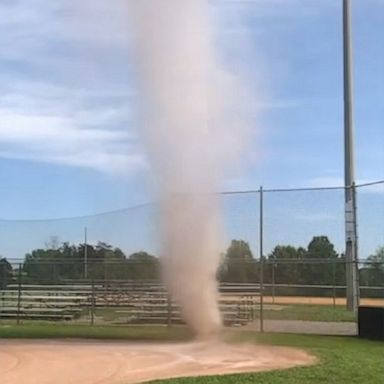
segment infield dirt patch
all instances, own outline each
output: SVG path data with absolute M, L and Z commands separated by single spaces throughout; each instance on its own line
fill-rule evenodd
M 32 341 L 10 340 L 0 342 L 0 375 L 2 384 L 119 384 L 137 383 L 150 380 L 186 376 L 212 375 L 233 373 L 252 372 L 288 368 L 299 365 L 308 365 L 314 363 L 316 359 L 302 350 L 291 348 L 242 344 L 206 343 L 201 342 L 162 344 L 142 343 L 63 341 Z

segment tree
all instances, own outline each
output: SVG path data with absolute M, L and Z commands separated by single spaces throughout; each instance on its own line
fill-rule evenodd
M 272 273 L 273 272 L 274 274 L 275 283 L 286 284 L 302 284 L 306 283 L 303 271 L 302 264 L 300 264 L 300 260 L 305 258 L 306 254 L 306 250 L 300 247 L 298 248 L 288 245 L 277 245 L 269 255 L 265 268 L 266 282 L 270 282 Z M 272 271 L 273 267 L 275 271 Z
M 334 246 L 329 240 L 327 236 L 314 236 L 310 243 L 308 244 L 307 251 L 307 257 L 313 259 L 334 259 L 338 257 L 338 255 L 334 248 Z
M 84 257 L 84 249 L 80 246 L 72 245 L 67 242 L 60 245 L 52 244 L 57 251 L 56 255 L 57 255 L 58 262 L 56 266 L 56 272 L 55 279 L 59 278 L 74 279 L 81 279 L 84 275 L 84 267 L 83 263 Z
M 130 255 L 128 259 L 129 276 L 133 279 L 148 280 L 152 280 L 159 279 L 160 275 L 160 266 L 158 258 L 143 251 L 139 251 Z
M 310 259 L 305 267 L 305 273 L 311 284 L 327 284 L 331 285 L 336 282 L 336 275 L 340 275 L 340 272 L 345 271 L 345 265 L 339 262 L 338 255 L 333 245 L 330 241 L 327 236 L 315 236 L 308 245 L 306 258 Z M 345 272 L 341 275 L 345 276 Z
M 277 245 L 269 255 L 265 268 L 264 267 L 265 283 L 271 283 L 273 274 L 275 283 L 286 284 L 309 285 L 334 284 L 345 284 L 345 258 L 337 254 L 333 245 L 326 236 L 315 236 L 309 243 L 306 249 L 299 247 L 297 248 L 290 245 Z M 312 292 L 307 291 L 308 294 L 317 294 L 321 293 L 317 290 Z M 290 292 L 294 292 L 293 288 Z
M 224 262 L 219 275 L 219 280 L 226 282 L 234 282 L 239 283 L 252 282 L 256 282 L 258 276 L 257 267 L 257 263 L 253 256 L 252 252 L 248 243 L 242 240 L 232 240 L 232 241 L 224 257 Z
M 249 261 L 253 259 L 253 255 L 249 245 L 248 243 L 242 240 L 232 240 L 230 245 L 226 253 L 226 257 L 228 260 L 237 261 Z
M 47 284 L 56 283 L 62 280 L 68 280 L 84 278 L 85 264 L 85 245 L 71 245 L 68 243 L 62 243 L 59 247 L 55 244 L 54 248 L 40 249 L 33 250 L 31 253 L 26 254 L 23 266 L 23 271 L 27 276 L 27 280 L 34 282 L 47 283 Z M 110 245 L 105 243 L 99 242 L 96 246 L 86 245 L 87 249 L 87 254 L 88 278 L 97 280 L 116 279 L 121 279 L 125 278 L 125 272 L 124 265 L 127 261 L 126 257 L 122 251 L 118 248 L 114 248 Z
M 360 280 L 361 285 L 370 286 L 384 286 L 384 246 L 380 246 L 374 254 L 368 257 L 364 267 L 361 271 L 361 282 Z
M 51 249 L 36 249 L 25 255 L 25 259 L 22 267 L 22 271 L 26 276 L 26 281 L 43 283 L 47 283 L 47 284 L 55 282 L 55 278 L 57 274 L 57 267 L 58 269 L 57 261 L 60 255 L 60 251 Z
M 8 262 L 6 258 L 4 258 L 0 257 L 0 288 L 2 289 L 6 288 L 7 285 L 12 282 L 13 274 L 13 270 L 12 265 Z
M 125 270 L 126 257 L 124 253 L 118 248 L 114 248 L 110 245 L 104 242 L 98 242 L 94 248 L 88 250 L 89 265 L 89 277 L 96 280 L 102 280 L 125 279 Z M 89 250 L 92 253 L 90 258 Z

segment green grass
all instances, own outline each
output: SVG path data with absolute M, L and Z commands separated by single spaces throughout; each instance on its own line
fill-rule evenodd
M 151 383 L 184 384 L 300 384 L 384 384 L 384 343 L 367 341 L 349 337 L 334 337 L 279 334 L 261 334 L 246 332 L 239 332 L 231 337 L 232 341 L 285 346 L 297 347 L 306 350 L 319 358 L 319 362 L 312 366 L 260 373 L 204 377 L 155 381 Z
M 123 320 L 130 316 L 131 313 L 135 313 L 133 309 L 129 307 L 118 307 L 114 308 L 106 307 L 102 307 L 100 308 L 96 308 L 95 311 L 95 316 L 103 319 L 103 321 L 110 322 L 114 322 Z
M 346 310 L 344 306 L 320 305 L 295 304 L 283 305 L 277 305 L 277 307 L 281 307 L 281 310 L 271 310 L 271 304 L 266 304 L 264 311 L 264 319 L 269 320 L 296 320 L 313 321 L 336 322 L 355 322 L 357 318 L 355 314 Z M 132 308 L 128 307 L 103 307 L 95 309 L 95 323 L 101 322 L 119 324 L 127 323 L 127 319 Z M 90 322 L 90 317 L 89 309 L 84 309 L 80 318 L 75 320 L 76 323 L 85 324 Z M 255 314 L 255 318 L 260 318 L 260 311 L 256 309 Z M 23 320 L 24 324 L 33 323 L 34 321 Z M 14 323 L 14 321 L 2 321 L 1 323 Z
M 281 305 L 282 309 L 280 310 L 271 310 L 271 305 L 267 304 L 264 310 L 264 319 L 268 320 L 298 320 L 313 321 L 336 322 L 355 322 L 357 318 L 355 314 L 346 310 L 345 306 L 319 305 L 309 305 L 303 304 L 285 305 Z M 129 313 L 130 308 L 118 307 L 120 308 L 97 308 L 95 311 L 95 316 L 106 322 L 117 322 L 127 317 Z M 259 318 L 260 313 L 257 309 L 254 317 Z M 117 311 L 126 311 L 126 313 L 122 313 Z
M 0 338 L 27 338 L 36 339 L 59 338 L 87 338 L 96 339 L 119 340 L 166 341 L 181 341 L 191 339 L 192 335 L 185 327 L 146 326 L 102 326 L 76 325 L 42 324 L 36 324 L 9 325 L 0 325 Z

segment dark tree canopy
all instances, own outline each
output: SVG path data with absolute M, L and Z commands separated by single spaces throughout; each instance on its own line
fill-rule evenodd
M 361 285 L 370 286 L 376 286 L 380 287 L 384 286 L 384 246 L 380 246 L 374 254 L 369 256 L 366 263 L 361 271 L 360 282 Z
M 160 278 L 160 266 L 158 258 L 143 251 L 141 251 L 131 254 L 128 259 L 128 263 L 130 267 L 129 272 L 132 279 L 137 278 L 145 280 L 152 280 Z
M 274 283 L 279 284 L 310 285 L 330 285 L 334 284 L 345 285 L 345 261 L 344 256 L 338 255 L 332 242 L 325 236 L 314 236 L 306 248 L 289 245 L 277 245 L 267 257 L 263 258 L 264 262 L 263 270 L 264 272 L 264 282 L 268 284 Z M 259 282 L 260 272 L 260 260 L 254 259 L 248 243 L 242 240 L 233 240 L 223 258 L 223 262 L 219 274 L 219 280 L 226 282 Z
M 275 283 L 290 283 L 294 281 L 298 284 L 300 284 L 304 281 L 302 264 L 298 262 L 306 257 L 306 250 L 300 247 L 298 248 L 289 245 L 285 246 L 280 245 L 275 247 L 269 255 L 265 266 L 266 270 L 266 280 L 272 279 L 272 273 L 274 273 L 274 279 Z
M 224 256 L 224 261 L 219 273 L 219 279 L 224 282 L 240 283 L 251 282 L 255 282 L 258 274 L 256 261 L 253 257 L 249 244 L 242 240 L 232 240 L 232 241 Z
M 338 256 L 337 252 L 335 251 L 334 246 L 329 240 L 327 236 L 315 236 L 308 245 L 307 250 L 307 258 L 314 259 L 322 259 L 337 258 Z
M 226 252 L 226 259 L 229 260 L 235 261 L 239 261 L 243 260 L 248 261 L 253 259 L 253 255 L 249 245 L 248 243 L 242 240 L 232 240 L 232 241 L 229 247 Z
M 63 243 L 53 248 L 37 249 L 26 255 L 23 265 L 23 270 L 26 280 L 34 282 L 56 283 L 61 281 L 82 279 L 105 280 L 128 279 L 153 279 L 157 277 L 158 273 L 158 262 L 156 257 L 150 255 L 145 252 L 138 252 L 127 258 L 122 250 L 103 242 L 99 242 L 94 246 L 89 244 L 71 245 L 68 243 Z
M 6 258 L 0 257 L 0 289 L 4 289 L 7 285 L 8 284 L 12 282 L 13 278 L 13 270 L 12 266 L 8 261 Z
M 36 249 L 25 255 L 25 259 L 22 268 L 22 275 L 25 282 L 50 284 L 85 279 L 110 281 L 111 280 L 158 280 L 160 276 L 160 259 L 144 251 L 139 251 L 126 256 L 122 250 L 104 242 L 100 242 L 95 245 L 77 245 L 66 243 L 58 243 L 57 238 L 46 244 L 46 248 Z M 263 263 L 264 281 L 267 285 L 272 283 L 294 285 L 345 285 L 346 278 L 345 267 L 345 256 L 337 253 L 334 246 L 327 236 L 314 236 L 306 248 L 289 245 L 278 245 L 266 256 L 262 257 Z M 223 282 L 240 283 L 260 283 L 261 260 L 254 258 L 249 243 L 240 239 L 233 239 L 222 257 L 222 264 L 218 272 L 218 279 Z M 373 255 L 369 256 L 365 265 L 360 271 L 360 285 L 365 286 L 384 286 L 384 247 L 380 247 Z M 11 265 L 5 258 L 0 258 L 0 287 L 4 287 L 15 279 L 16 274 Z M 292 289 L 290 294 L 322 294 L 319 290 L 301 292 L 304 288 Z

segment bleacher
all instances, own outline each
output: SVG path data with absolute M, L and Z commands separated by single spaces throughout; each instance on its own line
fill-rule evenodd
M 19 285 L 15 284 L 10 284 L 5 289 L 0 291 L 0 318 L 6 318 L 10 319 L 14 318 L 23 319 L 50 320 L 72 320 L 80 315 L 84 306 L 86 306 L 89 299 L 89 289 L 85 286 L 44 285 L 26 284 Z
M 25 284 L 20 285 L 12 284 L 0 291 L 0 319 L 18 319 L 59 321 L 63 320 L 70 321 L 79 318 L 85 313 L 91 313 L 93 318 L 98 309 L 113 309 L 115 313 L 121 315 L 125 322 L 131 324 L 179 324 L 183 322 L 178 305 L 172 302 L 163 284 L 153 282 L 121 281 L 97 281 L 91 284 L 87 282 L 75 282 L 67 281 L 63 284 L 47 285 Z M 259 303 L 259 286 L 252 284 L 221 284 L 219 305 L 225 324 L 232 325 L 242 325 L 253 319 Z

